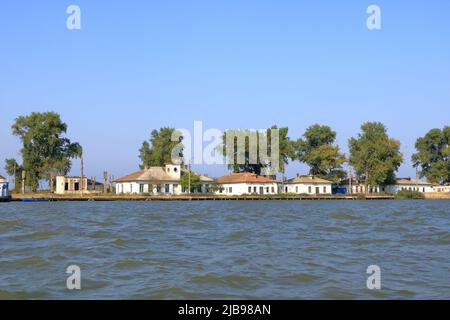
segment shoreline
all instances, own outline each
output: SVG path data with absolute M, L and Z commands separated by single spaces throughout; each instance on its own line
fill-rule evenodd
M 207 195 L 198 194 L 190 195 L 141 195 L 89 194 L 79 195 L 81 194 L 63 195 L 59 195 L 47 193 L 34 193 L 32 194 L 12 194 L 10 200 L 12 202 L 20 202 L 27 200 L 31 202 L 46 201 L 59 202 L 64 201 L 68 202 L 81 201 L 103 201 L 107 202 L 118 201 L 280 201 L 284 200 L 295 201 L 309 201 L 328 200 L 326 201 L 349 200 L 371 201 L 378 200 L 398 200 L 394 195 L 321 195 L 317 196 L 301 195 L 245 195 L 239 196 Z M 450 200 L 450 193 L 444 194 L 426 194 L 424 200 Z

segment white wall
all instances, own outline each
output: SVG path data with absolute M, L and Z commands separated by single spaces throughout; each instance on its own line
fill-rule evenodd
M 175 195 L 186 194 L 187 192 L 183 193 L 181 184 L 176 182 L 160 182 L 156 184 L 154 182 L 153 184 L 144 182 L 125 182 L 123 183 L 116 183 L 116 194 L 170 194 Z M 206 184 L 203 184 L 201 192 L 206 193 Z M 170 189 L 166 192 L 166 184 L 168 184 Z M 160 189 L 158 193 L 158 185 Z M 152 190 L 148 189 L 151 188 Z M 141 186 L 142 184 L 142 190 Z
M 262 194 L 277 194 L 277 183 L 232 183 L 228 184 L 221 184 L 222 189 L 215 192 L 216 194 L 221 195 L 234 195 L 255 194 L 260 194 L 260 188 L 263 187 Z M 248 189 L 251 188 L 251 190 Z M 255 190 L 256 187 L 256 192 Z
M 352 189 L 350 193 L 350 194 L 365 193 L 365 185 L 359 184 L 357 185 L 352 185 Z M 386 187 L 382 187 L 378 186 L 376 187 L 372 187 L 368 186 L 369 193 L 376 193 L 385 192 L 389 192 Z M 348 187 L 350 186 L 346 186 L 348 191 Z
M 8 182 L 0 182 L 0 197 L 8 197 L 9 195 Z
M 332 185 L 330 184 L 316 184 L 298 183 L 294 183 L 292 184 L 285 184 L 284 187 L 283 193 L 307 194 L 317 194 L 316 192 L 316 188 L 318 187 L 319 188 L 319 192 L 318 194 L 332 194 Z
M 447 193 L 450 192 L 450 186 L 443 186 L 437 185 L 432 187 L 434 193 L 435 192 Z
M 396 193 L 402 190 L 408 190 L 428 193 L 430 192 L 434 192 L 433 187 L 430 185 L 423 185 L 412 184 L 408 185 L 390 185 L 386 186 L 386 191 L 390 193 Z

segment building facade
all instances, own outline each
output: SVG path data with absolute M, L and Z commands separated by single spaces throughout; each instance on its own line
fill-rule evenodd
M 233 173 L 221 177 L 216 180 L 216 189 L 215 193 L 219 195 L 250 195 L 254 194 L 263 195 L 274 195 L 278 193 L 278 185 L 276 181 L 270 178 L 259 176 L 255 174 L 251 173 Z
M 332 195 L 332 182 L 324 179 L 318 178 L 310 175 L 308 176 L 298 176 L 295 178 L 289 180 L 284 183 L 284 193 L 303 194 L 316 195 L 320 194 L 327 195 Z
M 386 186 L 386 191 L 389 193 L 396 193 L 403 190 L 414 191 L 423 193 L 427 193 L 434 192 L 433 185 L 430 183 L 421 180 L 409 178 L 400 178 L 402 179 L 397 179 L 395 183 L 390 185 Z
M 339 191 L 334 193 L 343 194 L 366 194 L 381 193 L 388 192 L 385 190 L 387 190 L 385 186 L 367 186 L 367 193 L 366 190 L 365 181 L 352 178 L 353 179 L 346 179 L 339 182 L 336 186 L 335 190 Z
M 183 174 L 189 174 L 188 171 L 183 169 L 181 165 L 173 164 L 169 164 L 163 167 L 149 167 L 126 176 L 115 180 L 116 186 L 116 194 L 132 194 L 179 195 L 188 193 L 188 190 L 182 188 L 180 181 Z M 207 193 L 213 181 L 213 179 L 203 175 L 199 175 L 202 187 L 194 192 L 199 193 Z
M 433 192 L 440 193 L 450 193 L 450 185 L 433 185 L 432 188 L 433 188 Z
M 84 177 L 81 180 L 81 177 L 75 177 L 57 176 L 55 180 L 56 181 L 55 192 L 57 194 L 66 194 L 89 193 L 98 193 L 103 192 L 103 184 Z
M 7 180 L 4 177 L 0 176 L 0 201 L 3 200 L 3 201 L 8 200 L 10 199 L 9 188 L 9 184 Z

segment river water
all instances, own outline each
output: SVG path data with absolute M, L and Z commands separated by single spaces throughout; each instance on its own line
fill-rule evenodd
M 232 299 L 450 299 L 450 201 L 213 201 L 195 202 L 84 202 L 0 203 L 0 299 Z M 81 269 L 81 290 L 67 290 L 66 285 L 66 267 L 77 264 Z M 367 267 L 375 264 L 381 269 L 381 290 L 369 290 L 366 285 Z

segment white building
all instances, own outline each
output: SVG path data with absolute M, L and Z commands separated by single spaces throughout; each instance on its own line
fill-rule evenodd
M 353 179 L 347 179 L 340 181 L 337 185 L 342 191 L 345 190 L 345 192 L 341 192 L 341 193 L 350 194 L 365 194 L 366 190 L 365 181 L 352 178 Z M 385 186 L 368 186 L 367 188 L 367 192 L 368 194 L 377 193 L 382 193 L 387 192 Z
M 95 193 L 103 192 L 103 184 L 84 177 L 81 180 L 81 177 L 56 176 L 55 194 L 60 194 Z
M 434 192 L 439 193 L 450 193 L 450 185 L 433 185 L 433 187 L 432 187 Z
M 307 194 L 321 194 L 332 195 L 332 182 L 327 180 L 316 177 L 310 175 L 308 176 L 298 176 L 295 178 L 289 180 L 284 183 L 284 188 L 283 193 Z
M 163 194 L 178 195 L 188 193 L 188 190 L 184 190 L 181 185 L 180 181 L 182 174 L 188 174 L 188 171 L 184 170 L 181 165 L 173 164 L 169 164 L 164 167 L 149 167 L 126 176 L 115 180 L 116 186 L 116 194 Z M 202 182 L 202 186 L 200 190 L 194 190 L 197 192 L 206 193 L 214 180 L 204 175 L 200 175 L 200 181 Z
M 278 193 L 278 189 L 277 182 L 272 179 L 251 173 L 233 173 L 221 177 L 216 180 L 217 187 L 216 194 L 223 195 L 242 195 L 246 194 L 273 195 Z
M 3 200 L 9 200 L 10 196 L 9 191 L 9 185 L 6 179 L 2 176 L 0 176 L 0 201 Z
M 391 193 L 396 193 L 403 190 L 414 191 L 423 193 L 427 193 L 434 192 L 433 185 L 430 183 L 421 180 L 409 178 L 402 178 L 396 180 L 395 184 L 390 185 L 386 186 L 386 192 Z

